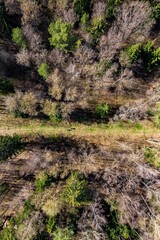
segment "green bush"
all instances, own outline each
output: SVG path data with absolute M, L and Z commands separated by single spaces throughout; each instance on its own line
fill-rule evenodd
M 25 49 L 26 49 L 27 45 L 23 32 L 21 28 L 17 27 L 18 28 L 13 28 L 12 31 L 12 38 L 13 42 L 14 42 L 18 45 Z
M 145 147 L 144 150 L 144 156 L 148 163 L 152 166 L 156 168 L 160 168 L 160 157 L 159 157 L 156 149 L 149 147 Z
M 106 118 L 109 112 L 109 108 L 108 104 L 104 103 L 102 104 L 100 104 L 96 106 L 95 112 L 99 117 L 103 119 Z
M 55 47 L 66 52 L 74 50 L 76 47 L 77 37 L 74 33 L 73 31 L 72 24 L 70 23 L 64 22 L 63 23 L 61 19 L 56 19 L 58 20 L 54 23 L 52 23 L 50 24 L 48 29 L 49 33 L 51 36 L 49 39 L 50 45 Z
M 22 150 L 24 146 L 24 142 L 22 142 L 22 138 L 16 135 L 15 136 L 11 137 L 13 136 L 0 136 L 0 161 L 7 160 L 10 156 L 11 158 L 13 154 L 14 155 Z
M 152 12 L 153 16 L 156 20 L 160 20 L 160 3 L 158 3 L 155 7 L 154 5 Z
M 0 94 L 3 94 L 14 93 L 14 87 L 12 83 L 7 79 L 3 78 L 0 78 Z
M 136 63 L 137 61 L 141 56 L 142 48 L 142 44 L 140 43 L 136 43 L 138 44 L 133 45 L 126 50 L 126 52 L 131 64 Z
M 87 31 L 89 27 L 89 15 L 90 14 L 84 13 L 81 18 L 81 23 L 84 30 Z
M 107 5 L 106 9 L 107 7 L 106 13 L 106 17 L 108 20 L 112 20 L 115 16 L 115 11 L 120 4 L 122 4 L 124 0 L 106 0 L 106 5 Z
M 36 191 L 38 192 L 42 192 L 45 188 L 45 187 L 50 185 L 53 181 L 52 175 L 51 177 L 48 173 L 44 172 L 46 173 L 39 174 L 36 179 L 35 182 Z
M 62 193 L 62 198 L 65 203 L 73 207 L 79 207 L 83 205 L 87 204 L 90 198 L 89 193 L 88 182 L 84 179 L 83 179 L 79 176 L 77 172 L 72 172 L 69 178 L 67 179 L 65 188 Z
M 53 234 L 54 238 L 54 240 L 72 240 L 74 236 L 74 233 L 71 229 L 67 228 L 61 229 L 63 228 L 57 228 L 54 232 Z
M 50 69 L 47 63 L 43 63 L 39 66 L 38 71 L 39 75 L 46 79 L 48 78 Z
M 160 64 L 160 48 L 155 49 L 154 46 L 154 42 L 152 41 L 148 41 L 147 43 L 141 44 L 143 43 L 138 43 L 134 45 L 131 46 L 125 50 L 127 57 L 128 57 L 131 64 L 136 63 L 137 63 L 138 60 L 142 60 L 142 63 L 144 68 L 147 72 L 151 72 L 153 68 Z
M 54 233 L 53 232 L 55 228 L 56 221 L 54 217 L 48 217 L 46 220 L 46 227 L 47 231 L 50 235 Z
M 74 10 L 76 14 L 79 18 L 80 20 L 84 14 L 86 14 L 90 16 L 92 11 L 92 1 L 90 0 L 74 0 Z
M 139 240 L 139 238 L 138 233 L 127 224 L 120 224 L 118 220 L 119 220 L 118 213 L 118 211 L 116 210 L 111 210 L 111 211 L 108 217 L 109 217 L 109 219 L 108 223 L 106 227 L 106 231 L 108 236 L 110 240 L 117 240 L 122 239 L 135 240 Z
M 100 39 L 99 38 L 104 31 L 106 24 L 106 22 L 100 17 L 96 17 L 98 18 L 94 18 L 91 24 L 90 31 L 91 34 L 93 38 L 93 42 L 96 43 L 98 43 L 96 42 Z

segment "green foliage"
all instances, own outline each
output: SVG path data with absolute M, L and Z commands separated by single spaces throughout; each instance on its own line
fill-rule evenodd
M 64 202 L 73 207 L 79 207 L 83 205 L 87 204 L 90 198 L 89 193 L 88 182 L 84 179 L 83 179 L 79 176 L 77 172 L 72 172 L 69 178 L 67 179 L 65 188 L 62 193 L 62 198 Z
M 157 5 L 153 7 L 152 13 L 153 17 L 157 20 L 160 20 L 160 3 L 157 4 Z
M 63 228 L 57 228 L 54 232 L 53 234 L 54 238 L 52 239 L 57 240 L 72 240 L 74 236 L 74 233 L 71 229 L 67 228 L 61 229 Z
M 109 112 L 109 108 L 108 104 L 104 103 L 102 104 L 100 104 L 96 106 L 95 112 L 99 117 L 103 119 L 106 118 Z
M 115 15 L 115 11 L 119 5 L 123 3 L 124 0 L 106 0 L 107 9 L 106 14 L 106 18 L 110 20 L 114 19 Z
M 106 26 L 106 22 L 100 17 L 96 17 L 98 18 L 94 18 L 91 25 L 90 30 L 90 32 L 93 38 L 93 42 L 96 43 L 98 43 L 96 42 L 100 39 L 99 38 L 104 31 L 104 30 Z
M 139 238 L 138 233 L 127 224 L 120 224 L 118 220 L 118 214 L 117 210 L 112 210 L 109 215 L 108 218 L 108 223 L 106 227 L 106 231 L 108 236 L 110 240 L 117 240 L 122 239 L 135 240 L 139 240 Z
M 76 14 L 79 18 L 80 20 L 84 14 L 86 14 L 90 16 L 92 11 L 92 1 L 90 0 L 74 0 L 74 10 Z
M 126 52 L 129 59 L 132 64 L 136 62 L 138 62 L 136 61 L 140 58 L 142 50 L 142 44 L 140 43 L 133 45 L 132 46 L 128 48 Z
M 21 47 L 25 49 L 26 49 L 27 45 L 23 32 L 21 28 L 17 27 L 18 28 L 13 28 L 12 31 L 12 38 L 13 42 L 14 42 Z
M 6 160 L 13 155 L 14 155 L 22 150 L 24 146 L 24 142 L 22 142 L 22 138 L 16 135 L 15 136 L 11 137 L 13 136 L 0 136 L 0 161 Z
M 54 230 L 55 230 L 55 227 L 56 221 L 54 217 L 48 217 L 46 221 L 46 226 L 47 232 L 51 235 L 52 235 Z
M 43 77 L 45 79 L 47 79 L 48 78 L 50 69 L 47 63 L 43 63 L 39 66 L 38 71 L 39 75 Z
M 85 13 L 84 13 L 81 18 L 81 23 L 82 25 L 84 30 L 88 30 L 89 26 L 89 14 Z
M 62 50 L 63 50 L 66 52 L 74 50 L 76 47 L 77 37 L 74 33 L 73 31 L 72 24 L 70 23 L 64 22 L 60 19 L 56 19 L 58 20 L 54 23 L 52 23 L 50 24 L 48 29 L 49 33 L 51 36 L 49 39 L 50 45 Z
M 53 181 L 52 175 L 51 177 L 48 173 L 44 172 L 46 173 L 39 174 L 35 181 L 35 185 L 37 193 L 38 192 L 42 192 L 45 188 L 45 187 L 50 185 Z
M 14 87 L 12 83 L 7 79 L 3 78 L 0 78 L 0 94 L 3 94 L 14 93 Z
M 140 58 L 142 61 L 142 63 L 144 68 L 147 72 L 151 72 L 154 67 L 158 65 L 159 65 L 160 61 L 160 48 L 154 49 L 154 41 L 148 41 L 148 42 L 143 44 L 141 43 L 140 43 L 133 45 L 126 49 L 126 51 L 125 51 L 128 57 L 131 64 L 136 63 Z
M 154 167 L 159 168 L 160 168 L 160 156 L 158 156 L 157 151 L 156 149 L 149 147 L 145 147 L 144 150 L 144 156 L 149 164 Z

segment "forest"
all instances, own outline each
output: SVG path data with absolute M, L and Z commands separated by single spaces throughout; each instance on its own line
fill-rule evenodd
M 0 0 L 0 240 L 160 240 L 160 235 L 160 0 Z

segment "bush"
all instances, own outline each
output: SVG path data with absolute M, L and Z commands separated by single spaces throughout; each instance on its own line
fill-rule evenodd
M 92 1 L 90 0 L 75 0 L 74 3 L 74 10 L 76 14 L 79 18 L 80 20 L 84 14 L 86 14 L 90 16 L 92 11 Z
M 90 31 L 91 34 L 93 38 L 93 42 L 98 43 L 96 42 L 100 39 L 99 38 L 104 31 L 106 24 L 106 22 L 102 19 L 104 18 L 98 17 L 96 18 L 94 18 L 91 24 Z
M 112 210 L 109 215 L 109 220 L 107 225 L 106 228 L 107 235 L 109 236 L 109 239 L 114 240 L 124 239 L 133 240 L 139 240 L 139 236 L 138 233 L 127 224 L 120 224 L 118 220 L 118 212 L 116 210 Z
M 52 199 L 48 199 L 44 204 L 42 207 L 42 209 L 45 213 L 46 214 L 51 217 L 56 217 L 58 213 L 59 214 L 60 213 L 62 205 L 61 206 L 61 202 L 60 199 L 56 198 L 53 197 Z
M 142 63 L 144 68 L 147 72 L 151 72 L 153 68 L 159 64 L 160 62 L 160 48 L 154 49 L 154 42 L 152 41 L 148 41 L 148 42 L 143 44 L 141 43 L 140 43 L 133 45 L 126 49 L 126 53 L 128 57 L 131 64 L 136 63 L 137 63 L 138 60 L 142 60 Z
M 145 147 L 144 150 L 144 156 L 148 163 L 152 166 L 158 168 L 160 168 L 160 158 L 159 158 L 157 150 L 153 148 L 149 147 Z
M 15 155 L 23 149 L 24 145 L 23 141 L 22 143 L 22 138 L 16 135 L 15 136 L 11 137 L 13 136 L 0 136 L 0 161 L 6 160 L 10 157 L 12 157 L 12 155 Z
M 36 191 L 38 192 L 42 192 L 45 188 L 45 187 L 50 185 L 53 181 L 53 179 L 49 174 L 45 172 L 46 173 L 39 174 L 36 179 L 35 182 Z
M 68 228 L 61 229 L 63 228 L 58 228 L 54 231 L 53 236 L 54 236 L 54 240 L 72 240 L 74 236 L 74 234 L 73 230 L 72 230 L 67 227 Z
M 50 69 L 47 63 L 43 63 L 39 66 L 38 71 L 39 75 L 46 79 L 48 78 Z
M 4 94 L 13 93 L 14 91 L 14 87 L 12 83 L 7 79 L 3 78 L 0 78 L 0 94 Z
M 69 178 L 67 179 L 65 188 L 63 192 L 62 193 L 62 198 L 65 203 L 73 207 L 79 207 L 88 203 L 90 197 L 89 194 L 88 182 L 84 179 L 83 179 L 79 176 L 77 172 L 72 172 Z
M 13 28 L 12 31 L 12 38 L 13 42 L 14 42 L 18 45 L 25 49 L 27 46 L 26 39 L 25 41 L 24 35 L 22 29 L 21 29 L 17 27 L 18 28 Z
M 50 100 L 46 100 L 43 104 L 43 113 L 47 116 L 49 117 L 52 122 L 57 122 L 61 121 L 62 117 L 60 106 L 58 103 L 54 102 L 53 102 Z
M 107 10 L 106 13 L 106 17 L 108 20 L 112 20 L 115 16 L 115 11 L 118 6 L 123 3 L 124 0 L 106 0 L 106 2 L 107 8 L 106 6 Z
M 74 34 L 73 32 L 72 25 L 71 23 L 64 22 L 63 23 L 61 19 L 56 19 L 58 20 L 54 23 L 52 23 L 50 24 L 48 29 L 49 33 L 51 36 L 49 39 L 50 45 L 56 47 L 56 48 L 64 51 L 67 52 L 75 49 L 77 38 Z
M 102 104 L 97 105 L 96 109 L 95 110 L 96 114 L 101 118 L 103 119 L 106 118 L 109 112 L 109 108 L 108 104 L 104 103 Z
M 132 46 L 128 48 L 126 52 L 130 62 L 132 64 L 136 62 L 138 62 L 136 61 L 140 58 L 142 50 L 142 44 L 140 43 L 136 43 L 138 44 L 132 45 Z
M 152 12 L 153 16 L 156 20 L 160 20 L 160 3 L 158 3 L 155 7 L 154 5 Z

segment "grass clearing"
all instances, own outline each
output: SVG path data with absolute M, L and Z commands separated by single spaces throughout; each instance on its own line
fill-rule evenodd
M 78 123 L 73 123 L 63 122 L 56 124 L 52 124 L 50 121 L 33 119 L 15 118 L 8 116 L 4 116 L 0 123 L 0 135 L 8 135 L 6 134 L 12 135 L 17 134 L 25 137 L 41 135 L 46 137 L 58 135 L 62 135 L 68 137 L 73 137 L 77 139 L 82 139 L 97 144 L 105 145 L 109 145 L 113 142 L 117 141 L 121 141 L 140 144 L 141 143 L 143 144 L 145 140 L 150 139 L 155 139 L 160 138 L 160 129 L 156 128 L 152 123 L 146 122 L 140 124 L 134 123 L 129 123 L 119 122 L 111 124 L 94 124 L 90 125 Z

